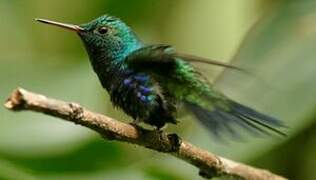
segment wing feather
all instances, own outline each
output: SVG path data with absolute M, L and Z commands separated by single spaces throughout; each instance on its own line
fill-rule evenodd
M 211 65 L 213 65 L 236 70 L 246 73 L 248 73 L 247 71 L 239 67 L 229 64 L 214 60 L 193 55 L 186 54 L 177 52 L 175 50 L 172 46 L 163 44 L 161 45 L 152 45 L 146 46 L 137 50 L 127 57 L 126 62 L 131 65 L 134 66 L 141 65 L 141 66 L 145 65 L 142 63 L 160 65 L 166 64 L 164 63 L 170 64 L 174 63 L 176 59 L 180 59 L 187 62 L 192 63 L 201 63 Z

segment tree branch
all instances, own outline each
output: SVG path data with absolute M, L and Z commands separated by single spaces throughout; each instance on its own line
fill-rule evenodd
M 286 178 L 273 174 L 266 170 L 259 169 L 226 159 L 208 152 L 202 149 L 198 148 L 187 142 L 183 141 L 177 141 L 174 135 L 148 130 L 118 121 L 104 115 L 92 112 L 75 103 L 71 103 L 49 98 L 42 95 L 29 92 L 20 88 L 15 90 L 14 90 L 6 102 L 5 107 L 10 110 L 16 111 L 29 110 L 39 112 L 60 118 L 89 128 L 99 133 L 103 137 L 108 140 L 115 140 L 135 144 L 160 152 L 167 153 L 185 161 L 197 167 L 200 171 L 200 175 L 206 178 L 210 178 L 218 176 L 228 176 L 240 179 L 255 180 L 260 179 L 279 180 L 283 180 Z M 174 147 L 178 144 L 177 148 Z

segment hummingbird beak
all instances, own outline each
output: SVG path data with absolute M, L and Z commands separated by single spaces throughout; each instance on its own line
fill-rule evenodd
M 47 24 L 52 25 L 66 29 L 73 31 L 78 32 L 78 33 L 83 31 L 85 30 L 81 27 L 77 25 L 67 24 L 53 21 L 44 19 L 35 19 L 36 21 Z

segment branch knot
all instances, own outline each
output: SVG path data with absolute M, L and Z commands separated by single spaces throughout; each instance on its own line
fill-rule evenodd
M 83 109 L 79 104 L 75 103 L 71 102 L 73 103 L 69 103 L 69 106 L 71 110 L 69 113 L 69 117 L 70 119 L 81 120 L 84 118 L 84 111 Z M 75 121 L 74 121 L 75 123 L 77 122 Z

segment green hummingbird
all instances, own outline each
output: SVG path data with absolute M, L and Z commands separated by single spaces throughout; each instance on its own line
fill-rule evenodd
M 131 29 L 131 28 L 118 18 L 106 15 L 104 15 L 88 23 L 80 25 L 76 25 L 61 23 L 43 19 L 36 19 L 37 21 L 48 24 L 53 25 L 76 32 L 81 39 L 88 53 L 91 64 L 102 85 L 107 91 L 114 106 L 118 107 L 134 119 L 135 124 L 142 122 L 160 129 L 167 123 L 177 124 L 176 113 L 180 107 L 185 108 L 189 111 L 213 134 L 219 135 L 223 132 L 227 132 L 232 135 L 238 134 L 238 126 L 245 129 L 249 132 L 258 134 L 274 132 L 283 135 L 285 134 L 279 130 L 283 126 L 282 122 L 270 116 L 266 115 L 232 100 L 214 88 L 192 65 L 195 62 L 221 66 L 223 67 L 241 70 L 241 68 L 200 57 L 177 52 L 174 47 L 164 44 L 159 44 L 147 45 L 142 42 Z

